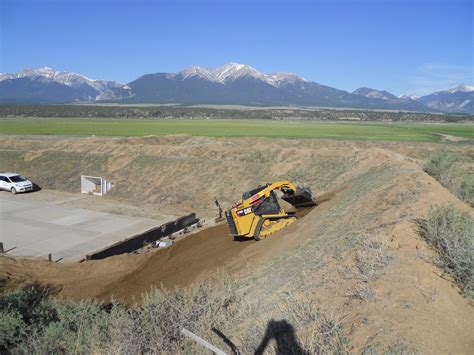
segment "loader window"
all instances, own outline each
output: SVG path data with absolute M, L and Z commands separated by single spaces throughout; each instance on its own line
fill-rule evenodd
M 259 187 L 254 189 L 243 193 L 242 198 L 242 200 L 245 200 L 249 198 L 259 192 L 266 188 L 266 186 L 261 186 Z
M 276 197 L 273 191 L 272 191 L 269 197 L 265 199 L 262 203 L 258 205 L 254 212 L 257 215 L 274 214 L 278 214 L 280 211 L 280 206 Z

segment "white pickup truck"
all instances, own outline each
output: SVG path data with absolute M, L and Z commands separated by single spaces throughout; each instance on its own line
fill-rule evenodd
M 0 173 L 0 189 L 9 191 L 14 194 L 22 192 L 30 191 L 34 191 L 34 184 L 30 181 L 21 175 L 16 173 Z

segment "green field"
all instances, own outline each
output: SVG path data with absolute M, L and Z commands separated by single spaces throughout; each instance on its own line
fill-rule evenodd
M 247 136 L 264 137 L 309 138 L 383 141 L 417 141 L 434 142 L 442 140 L 439 134 L 445 134 L 474 140 L 474 125 L 462 124 L 379 124 L 353 123 L 331 123 L 291 121 L 217 120 L 183 120 L 97 119 L 6 119 L 0 121 L 0 134 L 27 135 L 102 136 L 136 136 L 186 134 L 198 136 L 241 137 Z

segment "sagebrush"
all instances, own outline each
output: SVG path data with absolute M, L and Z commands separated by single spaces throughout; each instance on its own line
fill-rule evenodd
M 237 301 L 227 281 L 222 281 L 217 285 L 209 280 L 186 290 L 166 291 L 161 289 L 153 290 L 145 296 L 142 305 L 128 308 L 116 301 L 105 305 L 92 300 L 76 302 L 72 301 L 60 301 L 51 297 L 48 288 L 40 285 L 32 285 L 0 296 L 0 352 L 10 351 L 29 353 L 86 353 L 90 352 L 111 353 L 160 353 L 165 352 L 174 353 L 181 352 L 185 348 L 192 348 L 192 344 L 180 334 L 180 329 L 184 327 L 204 336 L 210 333 L 210 327 L 219 327 L 228 320 L 236 309 L 235 305 Z
M 474 296 L 474 219 L 470 216 L 468 212 L 463 211 L 451 204 L 434 206 L 430 211 L 427 219 L 418 221 L 419 228 L 421 236 L 431 244 L 439 253 L 438 263 L 457 282 L 467 295 Z
M 474 174 L 468 169 L 464 163 L 465 158 L 458 153 L 445 149 L 441 149 L 431 155 L 428 160 L 425 167 L 425 171 L 436 179 L 458 197 L 474 207 Z
M 323 313 L 309 301 L 291 297 L 286 299 L 285 304 L 281 309 L 271 309 L 267 312 L 262 312 L 262 304 L 249 302 L 238 296 L 237 284 L 222 276 L 217 280 L 209 280 L 196 284 L 188 289 L 171 291 L 156 288 L 145 295 L 141 304 L 129 307 L 116 301 L 106 304 L 91 300 L 77 301 L 62 301 L 51 297 L 51 290 L 45 286 L 34 284 L 0 296 L 0 353 L 128 353 L 201 353 L 205 350 L 198 344 L 181 334 L 181 329 L 185 328 L 209 341 L 216 346 L 226 351 L 237 349 L 241 353 L 286 353 L 291 354 L 330 353 L 346 353 L 347 340 L 340 317 Z

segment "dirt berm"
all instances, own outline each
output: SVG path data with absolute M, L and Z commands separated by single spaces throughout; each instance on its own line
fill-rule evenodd
M 153 286 L 181 287 L 224 270 L 239 284 L 239 295 L 258 310 L 245 321 L 238 324 L 233 335 L 238 340 L 257 323 L 282 318 L 282 310 L 290 299 L 314 303 L 321 312 L 332 315 L 340 321 L 350 341 L 350 351 L 357 353 L 366 350 L 432 353 L 471 353 L 474 348 L 474 310 L 472 303 L 433 261 L 435 253 L 418 235 L 414 220 L 426 217 L 430 206 L 448 202 L 473 214 L 472 210 L 424 172 L 418 159 L 437 148 L 433 145 L 356 143 L 352 142 L 226 139 L 169 137 L 148 139 L 112 139 L 102 142 L 92 139 L 53 142 L 49 149 L 42 141 L 8 139 L 9 149 L 17 149 L 18 167 L 28 156 L 30 169 L 36 165 L 33 152 L 54 149 L 68 165 L 78 151 L 85 156 L 84 161 L 97 154 L 124 156 L 119 172 L 124 173 L 128 164 L 141 176 L 154 173 L 155 180 L 145 178 L 150 184 L 150 199 L 158 191 L 165 207 L 174 203 L 212 215 L 212 197 L 221 197 L 225 206 L 243 191 L 257 183 L 286 178 L 296 182 L 310 184 L 320 198 L 320 204 L 297 222 L 261 241 L 233 242 L 223 224 L 183 239 L 171 248 L 140 255 L 125 255 L 79 264 L 66 264 L 0 257 L 0 276 L 5 288 L 36 281 L 51 285 L 58 290 L 58 297 L 78 299 L 92 297 L 108 301 L 113 296 L 132 304 L 140 301 L 141 294 Z M 147 158 L 152 167 L 138 160 L 140 151 L 160 158 Z M 126 200 L 125 196 L 117 192 L 108 199 Z M 467 156 L 474 156 L 471 147 L 461 147 Z M 196 155 L 212 157 L 195 164 Z M 252 146 L 252 150 L 241 154 L 240 146 Z M 287 318 L 294 324 L 298 318 Z M 160 163 L 167 168 L 159 170 Z

